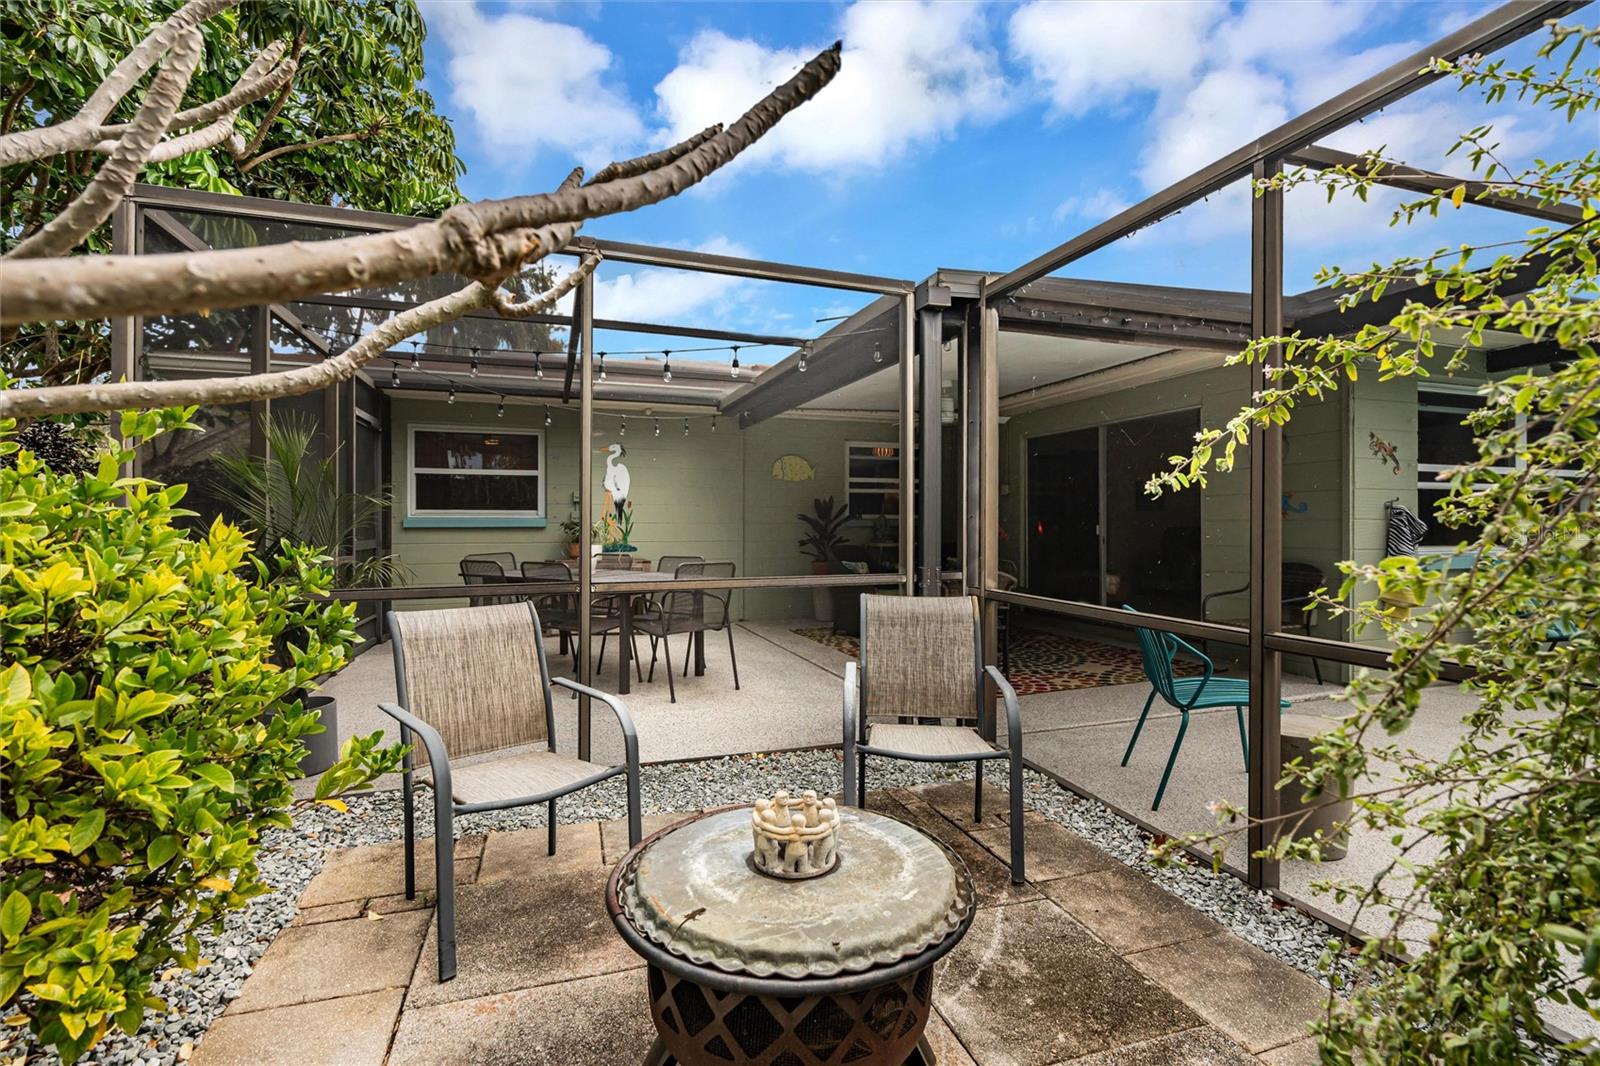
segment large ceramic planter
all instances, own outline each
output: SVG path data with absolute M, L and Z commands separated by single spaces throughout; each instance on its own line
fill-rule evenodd
M 828 588 L 812 589 L 813 609 L 815 620 L 822 623 L 831 623 L 834 618 L 833 590 Z M 834 571 L 828 562 L 813 560 L 811 566 L 813 575 L 827 575 Z

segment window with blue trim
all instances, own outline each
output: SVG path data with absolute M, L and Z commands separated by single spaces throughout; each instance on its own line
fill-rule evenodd
M 409 477 L 408 517 L 459 517 L 538 518 L 544 517 L 543 436 L 537 430 L 505 429 L 485 431 L 464 427 L 414 425 L 409 430 Z

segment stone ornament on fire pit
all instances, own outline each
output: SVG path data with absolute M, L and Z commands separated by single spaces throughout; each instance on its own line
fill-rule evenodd
M 838 865 L 837 834 L 839 818 L 836 802 L 832 797 L 819 798 L 815 790 L 805 790 L 797 798 L 780 789 L 772 798 L 758 800 L 752 811 L 752 829 L 754 841 L 753 864 L 760 873 L 787 880 L 803 880 L 829 873 Z

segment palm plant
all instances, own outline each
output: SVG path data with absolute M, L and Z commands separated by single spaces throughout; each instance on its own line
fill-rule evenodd
M 803 552 L 818 562 L 830 565 L 835 561 L 838 548 L 845 542 L 842 533 L 843 526 L 849 518 L 848 507 L 841 503 L 836 510 L 832 496 L 817 499 L 813 500 L 813 514 L 796 514 L 808 530 L 798 543 Z
M 215 491 L 255 534 L 258 556 L 272 559 L 287 545 L 311 545 L 330 558 L 337 583 L 346 587 L 385 586 L 404 581 L 408 573 L 393 554 L 359 558 L 351 550 L 359 530 L 369 529 L 391 502 L 386 489 L 373 493 L 342 493 L 338 490 L 337 452 L 318 458 L 312 448 L 320 429 L 309 417 L 293 412 L 263 420 L 268 448 L 267 457 L 228 452 L 211 460 L 221 475 Z

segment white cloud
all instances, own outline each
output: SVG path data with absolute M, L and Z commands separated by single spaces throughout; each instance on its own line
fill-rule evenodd
M 1127 208 L 1130 204 L 1126 197 L 1113 189 L 1101 188 L 1087 194 L 1069 197 L 1058 205 L 1053 212 L 1053 219 L 1058 222 L 1070 219 L 1076 219 L 1099 222 L 1109 218 Z
M 754 162 L 825 172 L 873 167 L 904 155 L 911 147 L 950 136 L 963 122 L 992 120 L 1005 112 L 1008 96 L 997 53 L 987 44 L 982 5 L 926 2 L 883 3 L 861 0 L 844 11 L 839 29 L 845 45 L 840 73 L 815 99 L 788 116 L 740 160 Z M 714 30 L 700 32 L 681 52 L 678 66 L 656 85 L 659 112 L 666 125 L 660 139 L 671 143 L 717 122 L 730 122 L 808 59 L 822 46 L 779 50 Z
M 475 134 L 497 155 L 526 157 L 544 148 L 576 157 L 591 168 L 610 160 L 643 139 L 646 128 L 628 99 L 605 81 L 613 66 L 612 53 L 578 28 L 517 12 L 489 16 L 471 2 L 430 3 L 425 9 L 430 29 L 438 33 L 450 55 L 446 70 L 452 103 L 469 117 Z
M 1289 118 L 1285 86 L 1279 77 L 1246 68 L 1227 68 L 1206 73 L 1177 103 L 1155 118 L 1149 142 L 1142 157 L 1141 178 L 1147 188 L 1159 188 L 1187 176 Z
M 1174 3 L 1155 5 L 1109 0 L 1064 4 L 1048 0 L 1034 0 L 1016 9 L 1008 24 L 1011 53 L 1023 61 L 1046 90 L 1055 112 L 1074 117 L 1140 93 L 1159 92 L 1185 85 L 1202 63 L 1208 30 L 1226 11 L 1225 5 L 1209 2 Z

